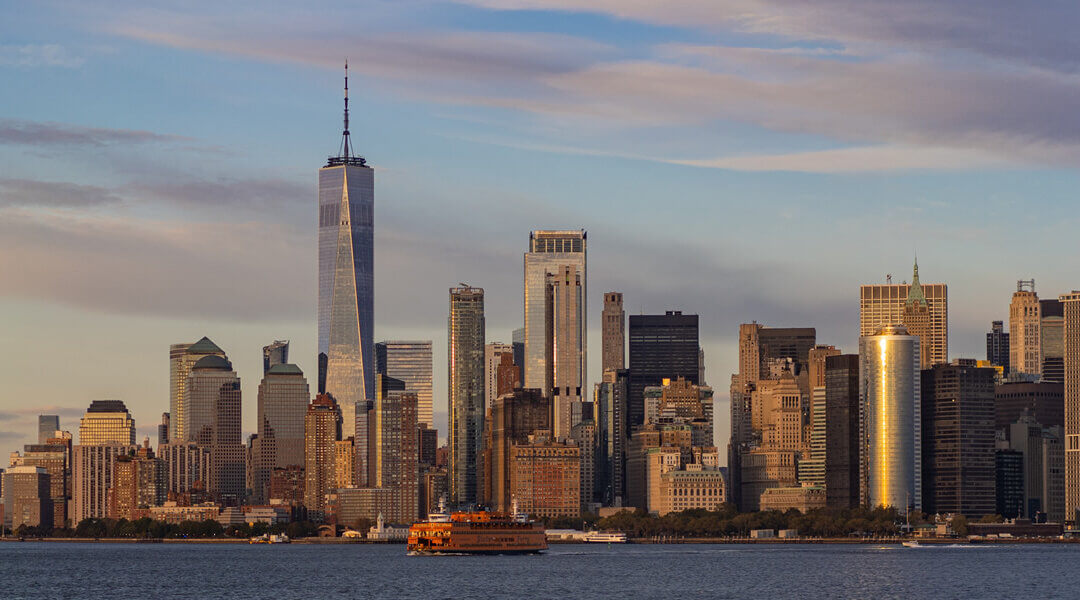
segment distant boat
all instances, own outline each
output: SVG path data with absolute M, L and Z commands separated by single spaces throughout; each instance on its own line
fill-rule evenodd
M 621 532 L 611 532 L 589 531 L 582 537 L 582 541 L 588 543 L 626 543 L 628 538 L 626 534 Z
M 528 515 L 517 513 L 515 501 L 514 510 L 510 513 L 479 511 L 447 513 L 443 508 L 437 513 L 431 513 L 426 521 L 416 523 L 410 528 L 407 546 L 409 555 L 442 554 L 535 554 L 547 549 L 547 544 L 543 526 L 528 519 Z
M 911 548 L 917 548 L 921 547 L 921 546 L 918 541 L 911 540 L 913 541 L 906 541 L 902 542 L 902 546 L 904 547 Z

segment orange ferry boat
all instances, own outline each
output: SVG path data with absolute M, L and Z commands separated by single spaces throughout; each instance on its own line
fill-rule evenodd
M 407 549 L 410 554 L 525 554 L 538 553 L 547 549 L 545 530 L 541 524 L 530 521 L 526 515 L 517 513 L 516 508 L 512 513 L 490 512 L 484 510 L 448 513 L 442 512 L 429 514 L 428 520 L 410 526 Z

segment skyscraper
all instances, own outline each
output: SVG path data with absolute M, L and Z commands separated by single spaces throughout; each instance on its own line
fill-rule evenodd
M 14 530 L 21 526 L 51 528 L 53 524 L 53 501 L 50 495 L 50 475 L 44 468 L 31 466 L 14 466 L 2 474 L 3 481 L 0 487 L 4 492 L 4 521 L 0 525 Z
M 1008 375 L 1010 368 L 1009 358 L 1010 348 L 1010 334 L 1004 330 L 1002 321 L 993 321 L 991 332 L 986 334 L 986 356 L 991 365 L 1003 367 L 1005 375 Z
M 604 308 L 602 314 L 602 372 L 619 370 L 625 368 L 625 313 L 623 309 L 623 294 L 619 292 L 609 292 L 604 294 Z
M 826 438 L 825 468 L 827 505 L 831 508 L 854 508 L 860 504 L 860 485 L 859 480 L 861 451 L 860 432 L 859 375 L 859 356 L 854 354 L 831 356 L 825 358 Z
M 273 343 L 263 347 L 263 365 L 264 375 L 268 372 L 271 367 L 278 364 L 288 364 L 289 340 L 275 340 Z
M 119 444 L 135 444 L 135 423 L 123 402 L 119 400 L 94 400 L 91 404 L 84 415 L 80 420 L 79 431 L 79 444 L 84 445 Z
M 525 354 L 523 368 L 524 387 L 544 390 L 545 395 L 550 393 L 548 351 L 549 326 L 547 313 L 548 305 L 548 274 L 557 273 L 560 267 L 569 265 L 576 269 L 576 276 L 580 278 L 580 298 L 587 298 L 586 235 L 585 230 L 538 230 L 530 233 L 529 251 L 524 254 L 524 278 Z M 586 372 L 586 340 L 587 322 L 585 301 L 577 305 L 577 315 L 564 314 L 564 318 L 573 318 L 579 330 L 577 336 L 580 340 L 580 372 Z
M 1019 280 L 1017 284 L 1017 291 L 1013 294 L 1010 306 L 1010 371 L 1016 374 L 1037 375 L 1041 374 L 1040 363 L 1040 335 L 1041 313 L 1039 299 L 1034 287 L 1034 280 Z
M 1060 383 L 1064 382 L 1064 316 L 1061 302 L 1055 298 L 1047 300 L 1040 300 L 1040 365 L 1041 381 L 1049 383 L 1053 382 Z
M 432 391 L 433 369 L 432 340 L 420 341 L 384 341 L 376 344 L 376 368 L 377 372 L 402 381 L 405 385 L 405 391 L 416 394 L 418 405 L 418 422 L 428 427 L 433 427 L 433 395 Z
M 348 122 L 348 82 L 346 65 L 344 126 L 339 156 L 329 158 L 325 166 L 318 171 L 319 269 L 318 315 L 318 393 L 332 395 L 340 408 L 343 420 L 343 437 L 354 435 L 356 404 L 374 399 L 373 278 L 374 172 L 364 158 L 353 153 Z
M 418 477 L 417 397 L 415 393 L 396 391 L 379 397 L 375 403 L 372 447 L 374 451 L 372 463 L 373 479 L 370 483 L 372 487 L 389 488 L 395 492 L 386 518 L 392 522 L 409 523 L 415 521 L 418 515 L 419 498 Z
M 192 439 L 192 435 L 184 428 L 188 422 L 186 401 L 188 377 L 193 365 L 205 356 L 210 355 L 225 357 L 224 351 L 215 344 L 206 336 L 193 344 L 187 343 L 171 344 L 170 349 L 170 419 L 169 440 L 180 441 Z
M 158 446 L 169 444 L 170 413 L 166 412 L 162 414 L 160 425 L 158 425 Z
M 593 417 L 597 430 L 597 453 L 596 460 L 597 478 L 596 485 L 597 499 L 606 506 L 619 506 L 625 496 L 625 472 L 626 448 L 629 431 L 627 424 L 627 400 L 628 372 L 624 369 L 604 371 L 602 382 L 596 384 L 594 395 L 594 408 Z
M 919 337 L 908 334 L 905 327 L 898 325 L 883 328 L 871 335 L 860 337 L 860 354 L 861 400 L 863 415 L 864 468 L 862 477 L 863 503 L 872 507 L 889 506 L 906 511 L 909 506 L 921 511 L 921 391 Z
M 698 384 L 699 366 L 699 346 L 698 315 L 683 315 L 681 311 L 668 311 L 663 315 L 629 315 L 629 345 L 628 426 L 643 425 L 645 416 L 644 395 L 645 387 L 662 385 L 663 379 L 674 379 L 682 377 L 694 384 Z
M 310 396 L 308 384 L 300 368 L 293 364 L 276 363 L 269 368 L 259 386 L 258 394 L 257 417 L 258 436 L 256 440 L 255 464 L 253 470 L 253 501 L 258 504 L 267 502 L 272 469 L 304 464 L 304 421 Z
M 953 513 L 976 517 L 991 513 L 995 510 L 994 471 L 995 433 L 994 428 L 994 369 L 948 364 L 923 370 L 921 386 L 923 510 L 928 513 Z
M 118 457 L 130 455 L 138 448 L 132 444 L 112 444 L 96 445 L 73 445 L 72 480 L 73 509 L 69 517 L 74 524 L 88 518 L 105 518 L 108 514 L 108 491 L 112 484 L 115 463 Z
M 47 444 L 47 440 L 53 437 L 56 431 L 60 430 L 58 415 L 38 415 L 38 444 Z
M 464 285 L 449 290 L 449 315 L 448 322 L 449 460 L 448 485 L 451 503 L 459 505 L 476 503 L 478 491 L 477 463 L 482 449 L 484 417 L 484 347 L 485 341 L 484 290 Z
M 948 363 L 948 310 L 947 285 L 942 283 L 922 284 L 918 279 L 917 263 L 914 268 L 912 284 L 876 284 L 860 286 L 860 336 L 872 335 L 885 326 L 905 325 L 911 335 L 919 335 L 921 344 L 929 346 L 924 356 L 928 364 Z M 925 298 L 926 312 L 915 305 L 921 305 Z M 905 319 L 912 324 L 907 325 Z
M 245 447 L 242 440 L 241 425 L 241 383 L 230 362 L 225 358 L 215 355 L 207 355 L 200 359 L 191 369 L 187 384 L 187 396 L 183 429 L 188 437 L 177 442 L 194 442 L 211 451 L 211 486 L 208 491 L 219 497 L 240 498 L 245 490 Z
M 1080 291 L 1075 290 L 1059 297 L 1063 307 L 1064 321 L 1063 333 L 1064 359 L 1065 450 L 1065 520 L 1075 520 L 1080 506 Z
M 335 443 L 340 437 L 342 421 L 341 413 L 333 398 L 326 394 L 319 394 L 307 407 L 305 417 L 305 469 L 304 506 L 314 514 L 314 519 L 319 520 L 323 517 L 326 507 L 326 495 L 333 487 L 335 479 L 334 461 L 335 457 Z
M 550 415 L 548 402 L 540 390 L 528 389 L 518 389 L 509 394 L 500 396 L 491 407 L 492 443 L 491 448 L 491 503 L 496 510 L 510 510 L 512 502 L 510 487 L 511 450 L 514 445 L 528 443 L 528 437 L 538 430 L 549 430 Z
M 495 399 L 499 396 L 499 383 L 498 379 L 500 366 L 513 366 L 513 345 L 496 342 L 492 342 L 485 345 L 485 407 L 488 411 L 494 404 Z
M 551 401 L 553 414 L 553 433 L 556 438 L 568 437 L 575 422 L 574 415 L 580 416 L 585 371 L 584 352 L 585 331 L 580 320 L 584 315 L 584 277 L 575 265 L 558 265 L 554 272 L 547 275 L 546 322 L 548 327 L 546 339 L 547 357 L 545 363 L 550 371 L 549 384 L 545 389 Z

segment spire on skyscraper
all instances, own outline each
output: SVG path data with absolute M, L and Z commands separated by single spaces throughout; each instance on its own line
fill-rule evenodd
M 916 256 L 913 269 L 913 278 L 906 301 L 906 305 L 912 306 L 918 300 L 922 306 L 927 306 L 927 301 L 919 279 L 919 274 L 917 260 L 917 256 Z
M 329 158 L 326 166 L 338 166 L 343 165 L 366 166 L 366 160 L 361 156 L 355 155 L 352 147 L 349 126 L 348 68 L 348 63 L 346 58 L 344 73 L 344 104 L 343 127 L 341 146 L 340 145 L 338 156 Z

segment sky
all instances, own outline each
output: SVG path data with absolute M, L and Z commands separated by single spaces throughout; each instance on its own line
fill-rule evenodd
M 950 356 L 983 358 L 991 320 L 1004 319 L 1015 280 L 1033 278 L 1042 298 L 1080 287 L 1076 199 L 1080 161 L 1080 6 L 1060 0 L 1038 2 L 921 0 L 508 0 L 319 2 L 318 7 L 287 2 L 86 2 L 0 0 L 0 329 L 0 452 L 36 440 L 36 414 L 55 413 L 72 432 L 92 399 L 119 398 L 129 405 L 141 436 L 154 436 L 161 413 L 168 410 L 168 345 L 208 336 L 226 351 L 242 378 L 245 435 L 253 431 L 262 346 L 278 338 L 291 340 L 291 356 L 314 384 L 316 321 L 316 171 L 340 145 L 343 63 L 348 58 L 353 146 L 376 168 L 376 339 L 433 339 L 436 425 L 445 437 L 447 289 L 461 281 L 486 289 L 487 340 L 508 342 L 522 322 L 522 257 L 531 229 L 588 230 L 589 385 L 599 380 L 601 294 L 621 290 L 628 315 L 676 310 L 699 314 L 708 382 L 716 389 L 719 438 L 727 440 L 729 375 L 736 370 L 738 323 L 817 327 L 818 342 L 857 352 L 859 284 L 908 280 L 916 252 L 922 281 L 949 285 Z

